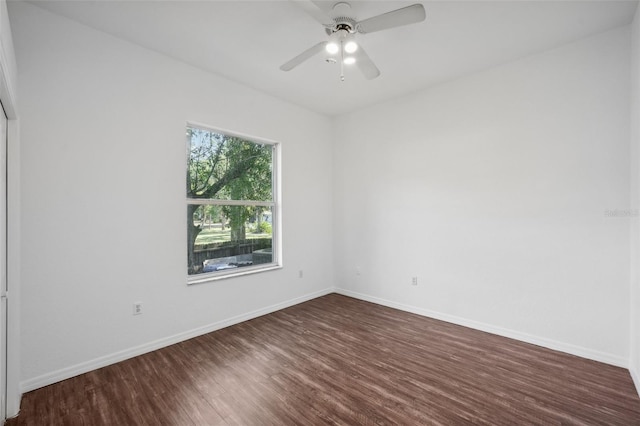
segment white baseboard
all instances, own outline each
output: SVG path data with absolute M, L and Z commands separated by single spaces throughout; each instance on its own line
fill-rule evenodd
M 521 341 L 554 350 L 578 356 L 584 358 L 628 369 L 628 359 L 622 357 L 582 347 L 516 331 L 495 326 L 427 309 L 420 308 L 348 290 L 338 288 L 334 292 L 347 296 L 392 308 L 443 321 L 463 326 L 501 336 Z M 637 389 L 640 390 L 639 383 L 636 376 L 634 379 Z
M 627 359 L 598 351 L 495 326 L 455 316 L 392 301 L 348 290 L 330 287 L 316 292 L 305 295 L 201 327 L 111 354 L 33 378 L 20 383 L 22 393 L 30 391 L 100 368 L 214 331 L 249 320 L 335 292 L 350 297 L 431 318 L 510 338 L 604 363 L 625 368 L 629 368 Z M 637 372 L 630 370 L 631 375 L 640 396 L 640 378 Z
M 21 392 L 25 393 L 78 375 L 156 350 L 202 335 L 240 323 L 252 319 L 335 292 L 335 288 L 331 287 L 325 289 L 246 313 L 211 324 L 147 343 L 65 368 L 20 382 Z
M 640 377 L 638 373 L 635 369 L 631 368 L 629 368 L 630 373 L 635 386 L 637 392 L 640 397 Z

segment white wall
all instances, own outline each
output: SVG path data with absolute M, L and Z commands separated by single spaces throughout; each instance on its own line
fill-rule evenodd
M 331 123 L 329 119 L 59 17 L 20 1 L 9 4 L 18 61 L 22 127 L 22 378 L 25 391 L 167 343 L 326 292 L 333 284 L 332 266 Z M 194 286 L 186 286 L 185 171 L 184 128 L 188 120 L 282 142 L 284 269 Z M 142 300 L 146 313 L 132 317 L 132 303 Z M 298 269 L 304 268 L 304 278 L 298 278 Z
M 605 217 L 605 210 L 629 210 L 629 29 L 618 29 L 339 118 L 334 152 L 336 281 L 344 293 L 514 337 L 623 366 L 628 365 L 629 335 L 629 217 Z M 411 286 L 411 276 L 418 276 L 418 286 Z
M 634 213 L 640 211 L 640 8 L 637 8 L 631 30 L 631 114 L 631 208 Z M 630 302 L 631 308 L 630 345 L 630 363 L 629 368 L 639 394 L 640 394 L 640 219 L 636 213 L 631 222 L 631 293 Z
M 22 125 L 22 370 L 23 388 L 28 390 L 158 346 L 328 291 L 336 283 L 346 293 L 624 366 L 632 350 L 632 370 L 639 371 L 638 338 L 629 346 L 630 305 L 635 329 L 640 329 L 636 263 L 628 257 L 639 227 L 627 217 L 605 217 L 605 210 L 629 211 L 631 192 L 637 192 L 637 161 L 629 163 L 629 30 L 616 30 L 336 119 L 330 120 L 20 2 L 12 2 L 10 10 L 18 59 Z M 184 273 L 184 124 L 188 120 L 280 141 L 283 146 L 285 269 L 188 288 Z M 132 302 L 144 301 L 145 315 L 132 317 Z M 635 303 L 629 304 L 629 281 L 636 283 Z M 637 157 L 639 141 L 636 132 L 631 146 Z M 633 38 L 638 52 L 638 17 Z M 633 99 L 638 106 L 637 72 Z M 418 276 L 418 286 L 410 286 L 411 276 Z M 632 124 L 638 129 L 637 113 Z

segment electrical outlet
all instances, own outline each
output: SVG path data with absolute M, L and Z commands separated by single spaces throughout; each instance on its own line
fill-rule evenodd
M 413 277 L 412 278 L 411 284 L 414 286 L 417 286 L 418 284 L 418 278 L 419 277 L 415 276 Z
M 137 302 L 133 304 L 133 315 L 139 315 L 143 313 L 143 306 L 142 302 Z

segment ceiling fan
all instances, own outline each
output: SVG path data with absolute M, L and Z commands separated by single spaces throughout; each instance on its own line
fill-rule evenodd
M 357 33 L 364 34 L 375 32 L 423 21 L 426 17 L 425 10 L 422 4 L 416 4 L 395 10 L 360 21 L 356 21 L 351 15 L 351 7 L 349 3 L 339 2 L 334 5 L 329 16 L 310 0 L 292 0 L 325 28 L 329 40 L 320 42 L 295 57 L 280 67 L 281 71 L 289 71 L 314 56 L 324 51 L 327 56 L 326 61 L 330 63 L 340 63 L 341 71 L 340 79 L 344 82 L 344 65 L 355 65 L 367 79 L 373 79 L 379 76 L 380 72 L 355 37 Z

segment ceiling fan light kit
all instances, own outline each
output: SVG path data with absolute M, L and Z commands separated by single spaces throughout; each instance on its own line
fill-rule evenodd
M 329 56 L 324 59 L 328 63 L 340 63 L 341 67 L 340 79 L 344 82 L 344 65 L 355 65 L 363 74 L 366 79 L 373 79 L 379 76 L 380 72 L 376 66 L 355 38 L 356 33 L 365 34 L 423 21 L 426 16 L 423 4 L 416 4 L 375 16 L 361 21 L 357 21 L 348 15 L 352 7 L 346 2 L 336 3 L 333 7 L 332 12 L 333 18 L 329 17 L 314 3 L 310 0 L 292 0 L 300 7 L 323 26 L 329 38 L 327 42 L 321 42 L 306 50 L 281 66 L 280 70 L 289 71 L 324 50 Z
M 326 46 L 326 51 L 330 54 L 335 54 L 342 50 L 346 53 L 353 53 L 357 50 L 358 46 L 356 42 L 354 33 L 350 31 L 348 27 L 343 27 L 334 32 L 329 36 L 329 40 Z
M 329 36 L 329 40 L 325 47 L 326 52 L 331 56 L 326 58 L 326 62 L 331 64 L 340 62 L 341 68 L 340 78 L 342 82 L 345 80 L 344 73 L 344 65 L 352 65 L 356 62 L 356 58 L 350 55 L 358 51 L 358 44 L 354 41 L 355 36 L 350 27 L 345 24 L 340 24 L 339 29 L 335 31 Z

